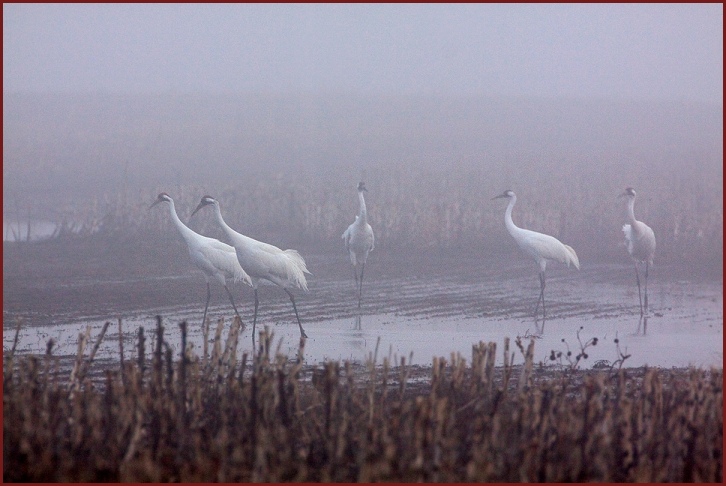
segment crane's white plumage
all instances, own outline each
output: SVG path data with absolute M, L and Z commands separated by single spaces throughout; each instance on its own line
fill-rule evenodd
M 492 199 L 503 198 L 508 198 L 509 202 L 505 212 L 505 225 L 508 231 L 522 250 L 533 258 L 540 268 L 539 274 L 541 290 L 535 311 L 536 320 L 540 300 L 543 307 L 543 322 L 546 313 L 544 301 L 545 273 L 547 262 L 552 260 L 567 264 L 568 268 L 572 263 L 579 271 L 580 267 L 579 260 L 575 251 L 572 247 L 564 244 L 552 236 L 517 227 L 514 223 L 512 217 L 512 211 L 517 199 L 514 191 L 508 190 Z
M 374 234 L 372 228 L 367 220 L 367 210 L 363 192 L 367 191 L 364 182 L 360 182 L 357 187 L 359 202 L 359 214 L 355 216 L 355 220 L 346 230 L 342 235 L 346 249 L 349 253 L 350 260 L 353 267 L 354 276 L 358 290 L 359 297 L 358 306 L 360 309 L 362 293 L 362 286 L 365 264 L 367 260 L 369 252 L 374 249 Z M 360 278 L 358 274 L 358 267 L 360 267 Z
M 628 197 L 627 216 L 629 223 L 624 225 L 622 229 L 625 236 L 626 247 L 635 264 L 636 276 L 636 281 L 638 286 L 639 294 L 641 317 L 644 313 L 647 313 L 648 305 L 647 287 L 649 268 L 652 265 L 655 252 L 656 244 L 655 236 L 653 230 L 646 224 L 635 219 L 634 212 L 634 206 L 637 193 L 632 187 L 628 187 L 619 197 Z M 645 263 L 645 306 L 642 301 L 640 283 L 638 264 Z
M 301 324 L 293 296 L 289 289 L 298 288 L 307 291 L 307 284 L 305 274 L 310 274 L 303 258 L 297 251 L 292 249 L 284 250 L 270 244 L 259 241 L 239 233 L 228 226 L 222 217 L 219 202 L 210 196 L 204 196 L 192 214 L 193 215 L 202 208 L 209 205 L 213 206 L 216 220 L 222 229 L 227 239 L 235 249 L 237 260 L 246 273 L 250 276 L 255 298 L 255 309 L 253 321 L 253 341 L 258 307 L 258 285 L 261 280 L 266 280 L 283 288 L 290 297 L 300 329 L 302 337 L 307 337 Z
M 161 192 L 150 208 L 160 203 L 168 203 L 172 221 L 187 245 L 192 262 L 204 273 L 207 284 L 207 300 L 204 313 L 203 322 L 206 322 L 206 315 L 211 293 L 210 288 L 210 280 L 214 279 L 226 289 L 236 315 L 239 317 L 235 304 L 226 282 L 229 277 L 236 282 L 242 281 L 252 287 L 252 281 L 250 277 L 243 269 L 237 260 L 235 249 L 231 246 L 213 238 L 206 237 L 195 232 L 182 223 L 177 214 L 173 200 L 167 193 Z

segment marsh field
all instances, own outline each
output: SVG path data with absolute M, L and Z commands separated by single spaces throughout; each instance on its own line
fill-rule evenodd
M 4 95 L 3 302 L 5 480 L 362 481 L 722 481 L 723 291 L 723 112 L 720 106 L 524 100 L 308 97 L 24 98 Z M 206 287 L 163 207 L 148 208 L 161 190 L 172 195 L 181 219 L 198 233 L 222 238 L 209 214 L 189 215 L 204 194 L 216 196 L 229 225 L 249 236 L 301 252 L 309 267 L 308 292 L 295 292 L 300 317 L 309 337 L 301 349 L 298 328 L 285 292 L 269 285 L 260 288 L 259 349 L 251 343 L 252 296 L 249 287 L 231 285 L 244 324 L 238 331 L 224 290 L 213 284 L 208 329 L 201 325 Z M 519 197 L 513 216 L 519 226 L 554 235 L 577 250 L 581 271 L 550 262 L 547 271 L 547 322 L 535 323 L 531 316 L 539 289 L 536 265 L 518 250 L 503 226 L 505 203 L 490 199 L 507 188 Z M 637 188 L 636 216 L 653 227 L 659 241 L 649 283 L 651 313 L 641 320 L 634 271 L 623 244 L 624 202 L 615 198 L 627 185 Z M 350 267 L 340 236 L 357 212 L 356 183 L 365 179 L 369 215 L 377 246 L 369 258 L 359 314 Z M 51 238 L 27 241 L 37 220 L 50 227 Z

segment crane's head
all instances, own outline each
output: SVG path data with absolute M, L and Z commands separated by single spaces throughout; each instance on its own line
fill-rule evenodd
M 623 193 L 618 196 L 618 197 L 622 197 L 635 198 L 636 196 L 636 191 L 631 187 L 627 187 Z
M 492 198 L 493 201 L 493 199 L 504 198 L 511 198 L 515 196 L 515 193 L 511 190 L 506 190 L 501 194 Z
M 167 202 L 171 203 L 172 199 L 167 193 L 163 192 L 158 195 L 156 200 L 149 206 L 149 210 L 157 204 L 163 202 Z
M 366 191 L 367 193 L 367 190 L 364 182 L 359 182 L 358 186 L 357 187 L 358 192 L 361 192 Z
M 206 206 L 215 204 L 216 200 L 210 196 L 206 195 L 201 198 L 200 202 L 193 212 L 191 216 L 192 216 L 198 211 L 202 208 Z

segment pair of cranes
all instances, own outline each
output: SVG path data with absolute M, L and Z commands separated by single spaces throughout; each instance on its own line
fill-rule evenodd
M 305 274 L 310 274 L 303 258 L 296 250 L 285 250 L 240 234 L 227 225 L 221 214 L 219 202 L 210 196 L 204 196 L 191 215 L 203 208 L 212 205 L 217 222 L 232 245 L 196 233 L 183 224 L 176 213 L 173 199 L 167 193 L 160 193 L 150 208 L 163 201 L 169 204 L 172 221 L 187 244 L 191 259 L 204 273 L 207 283 L 207 297 L 203 319 L 205 323 L 210 297 L 210 282 L 213 278 L 225 287 L 237 317 L 241 319 L 225 280 L 242 281 L 254 289 L 255 303 L 253 323 L 253 342 L 259 302 L 258 297 L 258 285 L 261 280 L 266 280 L 284 289 L 290 298 L 300 330 L 301 337 L 308 338 L 301 323 L 291 288 L 308 289 Z M 512 211 L 517 199 L 514 191 L 508 190 L 492 199 L 507 198 L 509 202 L 505 212 L 505 226 L 520 248 L 534 259 L 539 267 L 540 292 L 534 314 L 536 321 L 540 302 L 543 310 L 543 323 L 546 316 L 544 297 L 546 264 L 550 259 L 580 268 L 579 260 L 573 248 L 548 235 L 517 227 L 512 220 Z M 628 223 L 623 226 L 627 250 L 635 262 L 636 280 L 638 286 L 641 317 L 648 308 L 647 284 L 649 267 L 652 263 L 655 249 L 655 238 L 653 230 L 634 216 L 635 190 L 629 186 L 619 197 L 628 197 Z M 359 200 L 359 213 L 342 236 L 351 261 L 358 294 L 358 309 L 361 305 L 364 270 L 368 255 L 374 248 L 374 234 L 367 220 L 367 211 L 363 192 L 367 191 L 364 183 L 360 182 L 357 188 Z M 642 299 L 638 263 L 645 263 L 645 306 Z
M 255 240 L 237 232 L 228 226 L 222 217 L 219 202 L 210 196 L 204 196 L 191 216 L 204 207 L 212 206 L 217 222 L 232 245 L 198 234 L 187 227 L 178 217 L 173 200 L 167 193 L 161 192 L 150 208 L 160 203 L 168 203 L 172 220 L 187 245 L 192 262 L 204 273 L 207 283 L 207 299 L 202 323 L 206 322 L 206 315 L 210 297 L 210 281 L 214 279 L 224 286 L 237 316 L 241 320 L 232 296 L 226 284 L 228 277 L 237 281 L 242 281 L 254 289 L 255 303 L 253 323 L 253 342 L 259 302 L 258 297 L 258 287 L 261 280 L 265 280 L 283 288 L 290 298 L 300 330 L 301 337 L 307 337 L 300 320 L 291 288 L 308 289 L 305 274 L 310 274 L 303 258 L 296 250 L 282 250 L 275 246 Z
M 492 199 L 508 198 L 509 202 L 505 212 L 505 225 L 508 231 L 522 250 L 533 258 L 539 267 L 540 293 L 534 313 L 535 320 L 537 319 L 538 309 L 541 301 L 543 312 L 543 323 L 546 315 L 544 299 L 546 265 L 549 260 L 557 261 L 565 264 L 569 267 L 571 263 L 579 270 L 580 266 L 578 257 L 574 249 L 551 236 L 517 227 L 512 220 L 512 211 L 517 199 L 516 194 L 510 189 Z M 629 224 L 625 224 L 622 229 L 626 240 L 626 247 L 635 264 L 636 280 L 638 287 L 641 317 L 647 312 L 648 306 L 647 281 L 649 268 L 652 264 L 656 246 L 654 232 L 649 226 L 635 218 L 634 211 L 636 192 L 631 186 L 617 197 L 628 197 L 628 218 Z M 645 263 L 645 291 L 644 306 L 641 294 L 639 263 Z

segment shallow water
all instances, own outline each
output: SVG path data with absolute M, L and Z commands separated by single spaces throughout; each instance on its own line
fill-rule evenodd
M 434 356 L 450 357 L 451 353 L 459 353 L 469 361 L 473 345 L 481 341 L 497 343 L 497 365 L 502 364 L 505 337 L 510 339 L 509 350 L 515 353 L 515 364 L 524 360 L 514 341 L 519 335 L 525 348 L 533 335 L 535 342 L 535 362 L 550 363 L 551 350 L 579 354 L 581 342 L 597 337 L 598 344 L 587 348 L 588 358 L 580 363 L 581 369 L 615 362 L 619 356 L 614 340 L 618 337 L 620 350 L 629 356 L 623 366 L 696 367 L 723 366 L 723 281 L 686 277 L 675 268 L 655 267 L 649 282 L 650 310 L 648 319 L 640 319 L 637 290 L 632 265 L 584 265 L 580 272 L 557 265 L 549 265 L 546 290 L 547 320 L 536 324 L 531 316 L 540 289 L 535 266 L 528 261 L 507 261 L 494 265 L 482 263 L 464 264 L 443 260 L 434 265 L 394 265 L 392 260 L 368 261 L 360 316 L 350 269 L 342 257 L 312 256 L 307 260 L 315 275 L 309 279 L 309 293 L 296 292 L 296 301 L 307 336 L 304 353 L 307 364 L 342 359 L 361 361 L 375 355 L 379 364 L 384 357 L 429 366 Z M 162 315 L 166 341 L 177 351 L 181 341 L 179 323 L 184 320 L 189 322 L 188 340 L 201 355 L 203 342 L 201 320 L 204 303 L 204 280 L 199 274 L 166 277 L 125 279 L 101 282 L 85 279 L 64 281 L 63 287 L 127 296 L 97 309 L 92 304 L 47 312 L 42 305 L 4 311 L 3 343 L 6 351 L 13 345 L 15 317 L 22 316 L 23 321 L 16 352 L 42 354 L 49 339 L 55 339 L 54 355 L 75 355 L 79 336 L 90 325 L 92 343 L 107 319 L 112 323 L 97 353 L 96 360 L 119 360 L 118 317 L 122 318 L 125 359 L 134 358 L 137 329 L 143 325 L 147 338 L 147 353 L 153 348 L 157 314 Z M 261 286 L 257 332 L 267 325 L 274 334 L 276 347 L 292 357 L 297 353 L 300 335 L 288 297 L 280 288 Z M 234 286 L 235 297 L 246 326 L 239 343 L 238 353 L 252 352 L 252 294 L 248 287 Z M 131 290 L 146 287 L 175 294 L 191 287 L 200 299 L 159 300 L 156 307 L 134 299 Z M 233 312 L 221 288 L 215 287 L 209 313 L 211 320 L 210 340 L 219 317 L 226 318 L 225 338 Z

